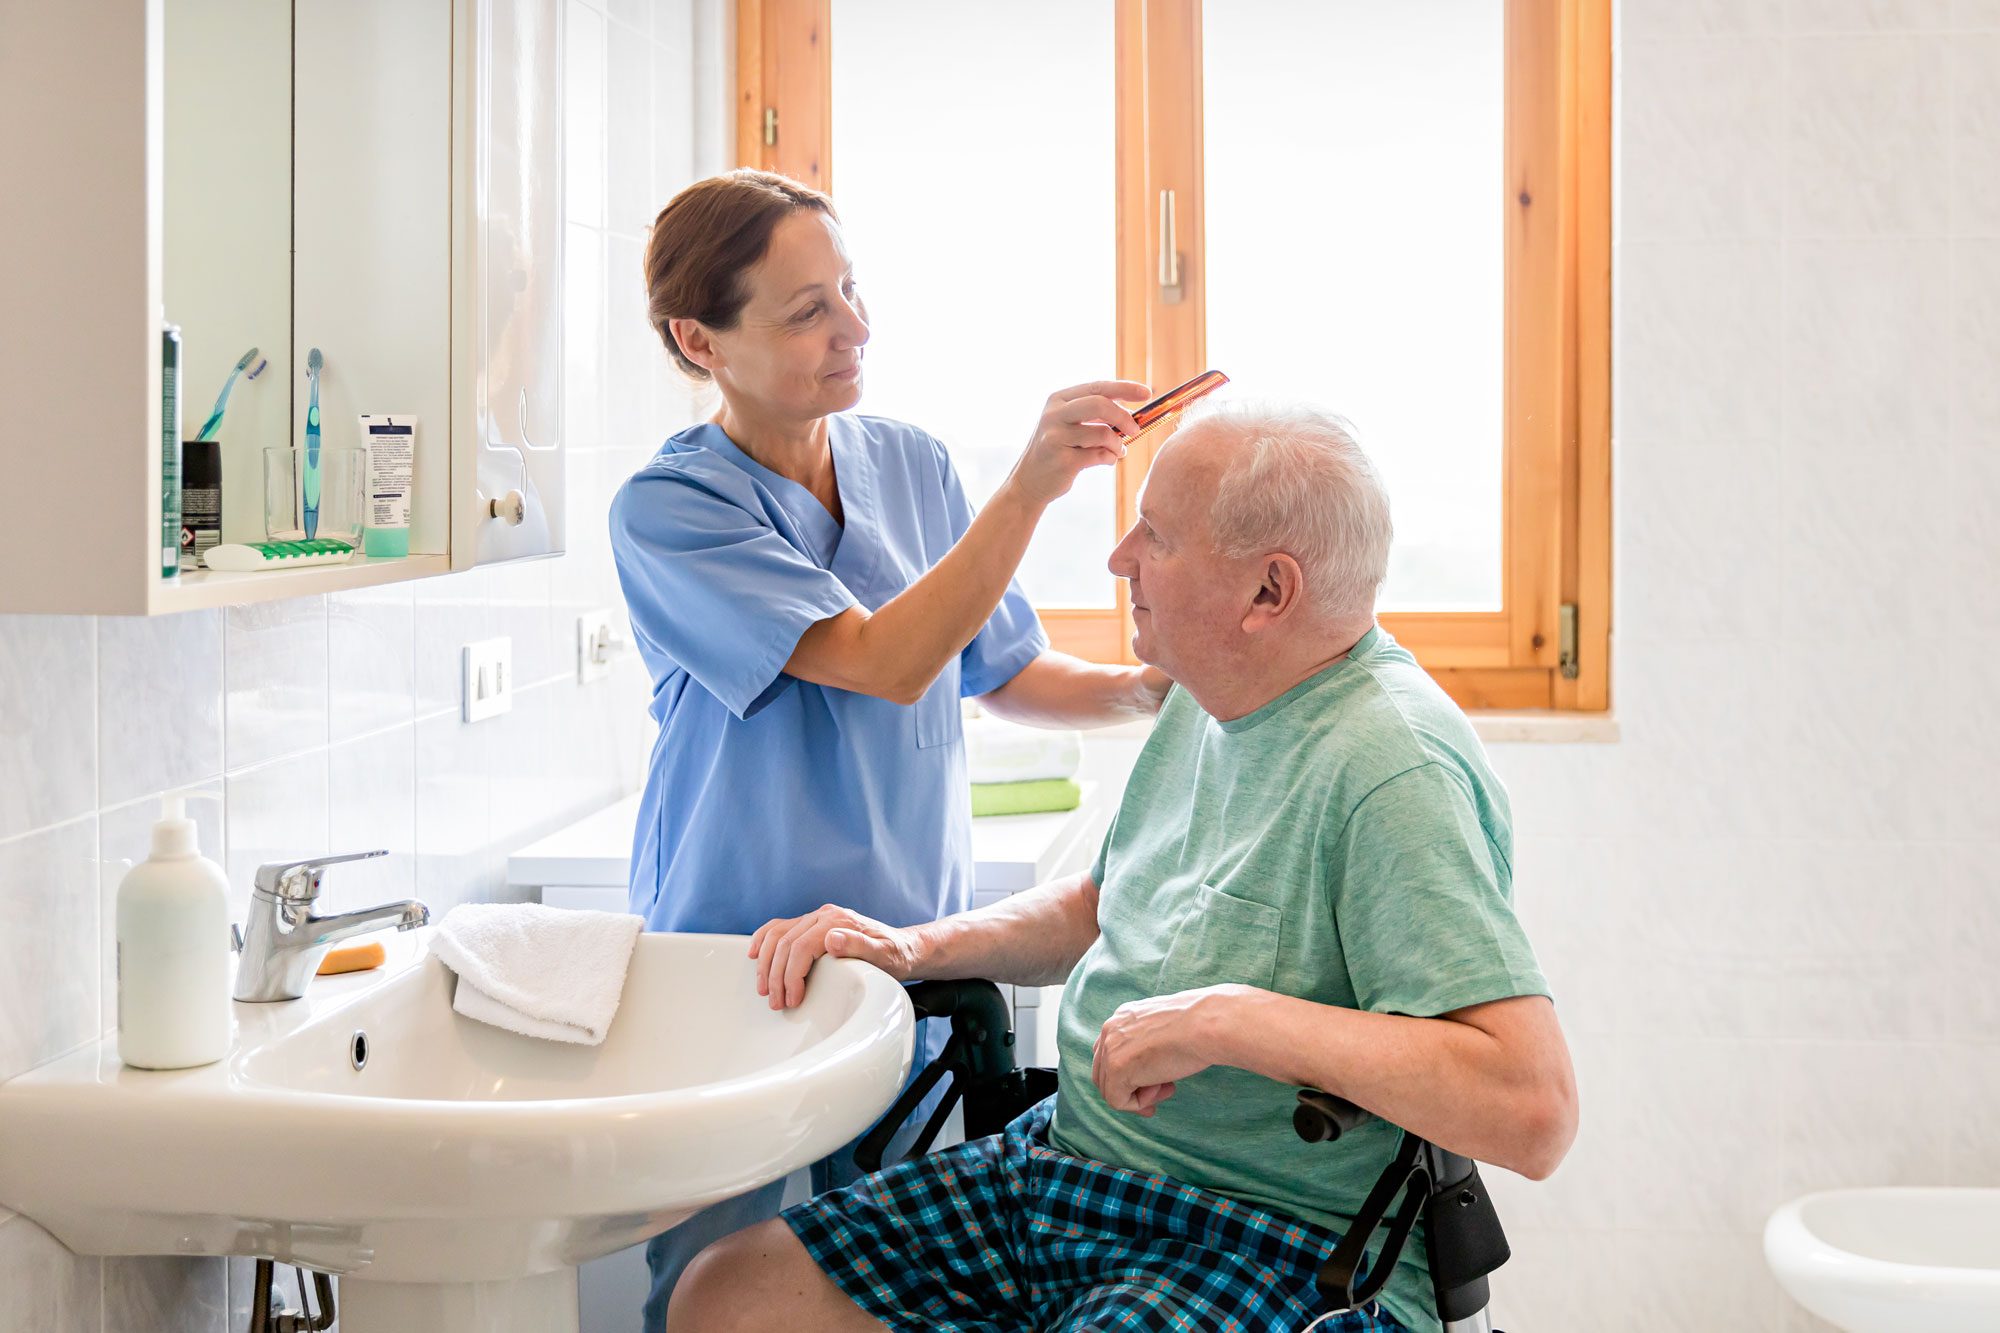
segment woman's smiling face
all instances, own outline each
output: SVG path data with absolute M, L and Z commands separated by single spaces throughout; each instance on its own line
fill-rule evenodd
M 725 394 L 760 409 L 760 413 L 798 420 L 812 419 L 853 408 L 861 397 L 863 348 L 869 335 L 866 313 L 837 224 L 819 211 L 801 209 L 776 224 L 766 254 L 743 275 L 747 300 L 733 329 L 707 331 L 713 354 L 708 366 Z

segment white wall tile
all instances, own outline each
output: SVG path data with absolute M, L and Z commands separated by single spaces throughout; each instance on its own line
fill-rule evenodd
M 1775 34 L 1784 26 L 1784 0 L 1626 0 L 1617 7 L 1618 19 L 1625 37 L 1701 34 L 1748 36 Z
M 1759 1236 L 1751 1233 L 1729 1234 L 1711 1231 L 1702 1233 L 1642 1232 L 1621 1234 L 1613 1257 L 1612 1280 L 1617 1294 L 1613 1304 L 1597 1309 L 1604 1328 L 1616 1328 L 1621 1333 L 1717 1333 L 1723 1329 L 1750 1333 L 1777 1328 L 1783 1296 L 1764 1263 Z
M 329 678 L 329 741 L 337 742 L 415 720 L 414 660 L 415 622 L 413 586 L 398 584 L 331 594 L 328 600 Z
M 1639 39 L 1626 44 L 1621 58 L 1625 110 L 1621 122 L 1621 240 L 1775 238 L 1783 229 L 1784 136 L 1783 45 L 1778 39 L 1751 41 L 1729 36 Z
M 1950 57 L 1952 187 L 1950 230 L 1954 236 L 2000 236 L 2000 33 L 1961 34 L 1951 40 Z
M 219 1258 L 146 1258 L 112 1258 L 103 1261 L 104 1330 L 108 1333 L 125 1330 L 171 1329 L 178 1333 L 228 1333 L 226 1260 Z
M 0 726 L 0 839 L 68 820 L 93 809 L 97 801 L 96 622 L 89 617 L 0 616 Z
M 102 1333 L 103 1304 L 100 1260 L 75 1256 L 47 1233 L 24 1218 L 17 1218 L 0 1225 L 0 1329 L 25 1333 Z
M 1789 122 L 1786 172 L 1788 229 L 1792 236 L 1943 236 L 1949 199 L 1949 92 L 1947 80 L 1950 39 L 1939 35 L 1800 36 L 1787 41 Z
M 513 674 L 517 690 L 562 676 L 574 680 L 574 625 L 563 635 L 551 602 L 551 578 L 557 561 L 544 559 L 513 562 L 493 568 L 489 584 L 493 632 L 511 638 Z
M 1620 435 L 1630 428 L 1650 437 L 1693 443 L 1778 438 L 1780 429 L 1781 313 L 1782 254 L 1776 242 L 1634 242 L 1620 247 L 1614 389 Z
M 223 613 L 212 609 L 158 617 L 104 617 L 98 622 L 99 700 L 98 753 L 101 804 L 111 806 L 144 795 L 218 776 L 223 768 Z
M 1786 254 L 1784 395 L 1786 443 L 1804 451 L 1828 444 L 1863 446 L 1898 460 L 1939 446 L 1947 437 L 1950 309 L 1950 246 L 1942 240 L 1921 241 L 1801 241 L 1788 244 Z
M 461 710 L 463 649 L 467 644 L 496 636 L 490 602 L 491 568 L 478 568 L 419 581 L 414 587 L 416 618 L 414 675 L 418 718 L 446 712 L 456 716 Z
M 654 149 L 652 186 L 655 212 L 695 178 L 695 148 L 698 87 L 689 74 L 694 54 L 694 26 L 691 0 L 667 0 L 658 8 L 652 75 Z
M 666 201 L 654 195 L 653 43 L 645 36 L 614 20 L 607 28 L 606 133 L 606 227 L 609 232 L 635 237 L 642 236 Z M 637 273 L 636 263 L 627 273 Z
M 2000 240 L 1979 240 L 1953 242 L 1950 253 L 1951 287 L 1951 314 L 1948 328 L 1951 341 L 1950 420 L 1953 442 L 1990 453 L 1995 440 L 2000 440 L 2000 377 L 1992 369 L 2000 363 Z
M 243 921 L 257 869 L 261 864 L 323 855 L 333 851 L 328 836 L 327 750 L 323 747 L 307 753 L 228 774 L 225 785 L 227 854 L 223 861 L 232 885 L 232 921 Z
M 1781 498 L 1756 521 L 1774 535 L 1780 547 L 1777 628 L 1789 638 L 1816 645 L 1843 644 L 1852 640 L 1935 633 L 1956 614 L 1949 603 L 1953 562 L 1949 541 L 1949 451 L 1929 445 L 1899 449 L 1880 437 L 1872 444 L 1808 438 L 1786 441 L 1780 468 Z
M 1780 1164 L 1782 1197 L 1789 1198 L 1817 1190 L 1888 1185 L 1946 1185 L 1966 1183 L 1954 1158 L 1958 1113 L 1965 1107 L 1955 1092 L 1957 1077 L 1950 1060 L 1955 1049 L 1941 1043 L 1840 1041 L 1785 1043 L 1777 1064 L 1786 1086 L 1786 1112 L 1779 1136 L 1761 1143 L 1760 1151 Z
M 642 264 L 643 243 L 631 237 L 612 235 L 606 239 L 607 296 L 606 301 L 605 412 L 605 446 L 616 451 L 651 446 L 655 448 L 665 439 L 664 424 L 654 419 L 649 384 L 657 359 L 669 356 L 648 323 Z
M 654 0 L 605 0 L 603 7 L 607 16 L 631 30 L 631 35 L 642 39 L 650 37 L 654 21 L 654 12 L 658 6 Z
M 9 964 L 0 970 L 0 1082 L 95 1038 L 101 1030 L 100 903 L 97 869 L 97 818 L 94 814 L 0 843 L 0 937 L 9 951 Z
M 416 728 L 416 892 L 439 918 L 454 905 L 484 897 L 483 890 L 494 888 L 498 859 L 489 849 L 492 782 L 490 738 L 496 728 L 489 722 L 465 724 L 454 714 L 421 719 Z
M 337 867 L 326 879 L 326 911 L 347 910 L 415 896 L 416 839 L 416 731 L 413 723 L 330 747 L 328 754 L 328 849 L 337 853 L 383 849 L 389 856 Z
M 1786 0 L 1787 27 L 1794 32 L 1857 32 L 1909 30 L 1936 31 L 1949 28 L 1953 18 L 1951 0 Z
M 601 227 L 604 217 L 605 166 L 605 87 L 607 80 L 605 20 L 598 10 L 579 0 L 568 0 L 565 12 L 565 87 L 564 91 L 565 179 L 565 216 L 570 222 Z
M 568 822 L 560 802 L 560 789 L 550 782 L 557 697 L 564 692 L 575 693 L 574 678 L 527 689 L 517 694 L 513 710 L 494 718 L 487 739 L 491 761 L 490 842 L 502 852 L 513 850 Z
M 1782 877 L 1790 892 L 1783 927 L 1771 937 L 1773 955 L 1784 959 L 1785 981 L 1780 1030 L 1786 1036 L 1829 1040 L 1910 1039 L 1937 1035 L 1937 1015 L 1925 1002 L 1938 996 L 1924 981 L 1950 949 L 1958 900 L 1949 882 L 1946 854 L 1941 846 L 1915 843 L 1830 841 L 1810 840 L 1781 843 Z
M 1693 444 L 1635 435 L 1619 440 L 1620 502 L 1616 512 L 1619 551 L 1618 630 L 1621 639 L 1719 638 L 1746 639 L 1772 635 L 1775 608 L 1781 607 L 1781 576 L 1787 551 L 1784 532 L 1773 519 L 1782 509 L 1780 450 L 1775 439 Z
M 579 450 L 600 448 L 604 443 L 603 381 L 605 272 L 601 231 L 572 222 L 566 227 L 564 261 L 565 376 L 564 385 L 565 441 L 571 460 Z
M 326 597 L 319 595 L 228 608 L 226 613 L 225 656 L 225 765 L 232 770 L 312 749 L 323 749 L 328 739 L 329 689 Z

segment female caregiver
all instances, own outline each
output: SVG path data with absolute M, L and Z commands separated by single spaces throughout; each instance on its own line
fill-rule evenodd
M 1085 467 L 1116 461 L 1137 425 L 1116 399 L 1143 400 L 1146 386 L 1112 379 L 1056 392 L 1008 479 L 975 517 L 942 444 L 915 426 L 850 412 L 861 397 L 866 314 L 830 200 L 784 177 L 745 169 L 701 181 L 678 194 L 655 219 L 644 260 L 651 323 L 680 369 L 721 393 L 714 416 L 675 435 L 617 494 L 610 511 L 613 551 L 660 726 L 641 803 L 632 867 L 632 906 L 652 930 L 742 933 L 837 901 L 893 925 L 924 923 L 971 906 L 969 801 L 959 699 L 977 695 L 1001 717 L 1055 727 L 1090 727 L 1154 713 L 1169 682 L 1153 669 L 1095 666 L 1054 652 L 1012 577 L 1040 516 Z M 782 1181 L 705 1211 L 648 1245 L 654 1283 L 645 1326 L 662 1328 L 667 1297 L 683 1266 L 712 1239 L 778 1213 Z M 804 987 L 786 966 L 785 931 L 759 936 L 760 993 Z M 816 1190 L 856 1176 L 848 1149 L 814 1166 Z M 983 375 L 968 375 L 963 398 L 977 412 Z

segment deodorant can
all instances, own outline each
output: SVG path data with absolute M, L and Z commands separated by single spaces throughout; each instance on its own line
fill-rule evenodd
M 188 440 L 183 443 L 181 499 L 182 521 L 180 532 L 180 567 L 182 574 L 201 569 L 201 556 L 219 543 L 222 505 L 222 472 L 219 440 Z

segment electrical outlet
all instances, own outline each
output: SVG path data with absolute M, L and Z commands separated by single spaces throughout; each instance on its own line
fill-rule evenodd
M 603 607 L 584 612 L 576 621 L 577 663 L 577 678 L 580 684 L 608 677 L 613 660 L 626 643 L 618 630 L 617 613 Z
M 467 722 L 474 722 L 511 709 L 513 688 L 511 657 L 511 638 L 505 636 L 466 644 L 462 651 L 462 719 Z

